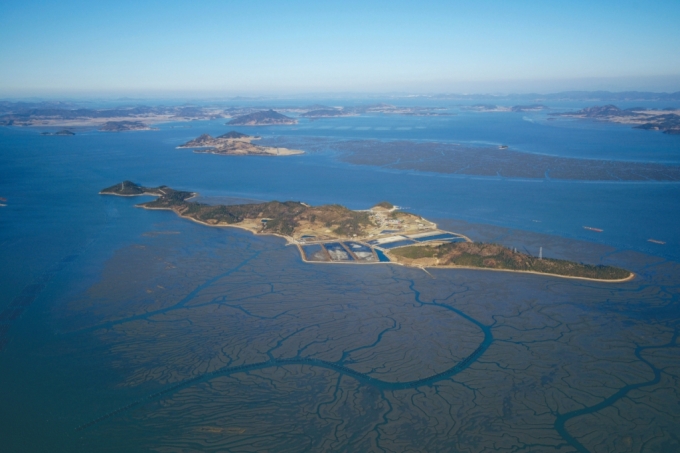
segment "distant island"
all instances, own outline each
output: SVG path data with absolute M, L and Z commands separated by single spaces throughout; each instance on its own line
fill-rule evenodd
M 76 135 L 75 133 L 69 130 L 64 129 L 56 132 L 43 132 L 39 135 L 48 136 L 72 136 Z
M 268 147 L 255 145 L 251 143 L 254 139 L 259 141 L 260 137 L 251 136 L 234 131 L 215 137 L 213 137 L 208 134 L 204 134 L 182 145 L 177 148 L 194 148 L 194 152 L 199 153 L 206 153 L 226 155 L 252 155 L 283 156 L 304 154 L 304 151 L 277 147 Z
M 381 103 L 377 104 L 362 105 L 347 107 L 326 107 L 313 109 L 299 115 L 302 117 L 312 119 L 329 118 L 355 116 L 365 114 L 383 114 L 413 116 L 455 116 L 455 114 L 447 112 L 442 112 L 443 108 L 419 107 L 399 107 L 388 104 Z
M 574 91 L 551 94 L 513 94 L 507 95 L 477 94 L 458 94 L 408 95 L 402 99 L 408 99 L 408 105 L 395 105 L 383 103 L 331 106 L 319 104 L 277 106 L 227 105 L 202 106 L 183 103 L 179 105 L 134 105 L 104 108 L 92 108 L 90 104 L 82 103 L 51 101 L 27 102 L 0 101 L 0 126 L 27 127 L 98 128 L 108 122 L 139 121 L 149 125 L 161 123 L 220 119 L 231 118 L 230 125 L 295 125 L 299 118 L 311 120 L 336 118 L 360 115 L 445 116 L 457 115 L 446 107 L 428 107 L 411 105 L 417 99 L 475 102 L 480 104 L 460 108 L 466 110 L 484 112 L 526 112 L 546 110 L 545 104 L 554 101 L 580 101 L 607 103 L 639 101 L 644 102 L 648 101 L 677 103 L 680 99 L 680 93 L 624 92 L 615 93 L 603 91 L 584 92 Z M 672 130 L 672 116 L 669 124 L 662 124 L 664 119 L 656 119 L 646 129 Z M 252 101 L 255 99 L 236 97 L 230 101 Z M 662 111 L 658 114 L 673 114 L 673 111 Z M 513 107 L 498 106 L 499 102 Z
M 141 121 L 147 124 L 175 121 L 206 120 L 221 118 L 228 116 L 224 109 L 189 106 L 160 106 L 156 107 L 142 106 L 101 109 L 83 108 L 71 103 L 55 102 L 40 102 L 36 103 L 0 101 L 0 126 L 81 127 L 100 127 L 109 122 L 135 121 Z
M 473 111 L 480 112 L 513 112 L 517 113 L 524 112 L 529 112 L 547 110 L 550 108 L 541 104 L 521 105 L 517 105 L 509 107 L 504 106 L 500 106 L 492 104 L 477 104 L 474 105 L 462 107 L 463 110 Z
M 98 130 L 104 132 L 118 132 L 131 131 L 154 130 L 150 126 L 140 121 L 108 121 L 100 126 Z
M 602 91 L 566 91 L 562 92 L 542 94 L 536 93 L 513 93 L 505 95 L 472 93 L 470 94 L 458 94 L 454 93 L 446 94 L 415 96 L 430 99 L 461 100 L 520 100 L 532 102 L 559 101 L 620 102 L 618 101 L 654 101 L 671 102 L 680 101 L 680 91 L 671 93 L 663 92 L 651 92 L 629 91 L 618 92 Z
M 527 112 L 536 111 L 549 110 L 549 107 L 546 106 L 541 104 L 532 104 L 530 105 L 520 105 L 512 106 L 511 109 L 512 112 Z
M 626 124 L 633 124 L 635 128 L 640 129 L 661 131 L 666 134 L 680 135 L 680 109 L 672 109 L 652 110 L 639 107 L 637 108 L 621 109 L 614 105 L 609 105 L 589 107 L 578 111 L 552 114 L 554 116 L 573 118 L 595 119 L 601 121 L 612 122 Z
M 533 257 L 495 244 L 474 243 L 464 235 L 438 229 L 436 224 L 414 214 L 405 212 L 388 202 L 380 202 L 368 210 L 354 211 L 338 204 L 317 206 L 295 201 L 229 205 L 212 205 L 189 201 L 198 195 L 194 192 L 178 191 L 166 186 L 148 188 L 127 180 L 100 191 L 102 195 L 134 196 L 145 195 L 157 196 L 156 200 L 136 205 L 146 209 L 170 210 L 182 217 L 210 226 L 230 226 L 245 229 L 255 234 L 265 234 L 281 236 L 298 249 L 304 261 L 311 262 L 371 264 L 389 262 L 420 268 L 435 267 L 472 268 L 530 273 L 613 282 L 625 281 L 635 277 L 630 271 L 610 266 L 594 266 L 567 261 Z
M 227 124 L 248 126 L 271 125 L 297 125 L 298 119 L 285 115 L 291 113 L 310 120 L 368 114 L 385 114 L 411 116 L 449 116 L 456 115 L 441 107 L 398 106 L 382 103 L 335 107 L 318 104 L 303 106 L 288 106 L 275 109 L 264 106 L 256 108 L 247 106 L 209 107 L 182 104 L 177 106 L 163 105 L 153 107 L 144 105 L 95 109 L 71 103 L 49 101 L 37 102 L 18 102 L 0 101 L 0 126 L 29 127 L 102 127 L 109 122 L 138 121 L 148 125 L 152 124 L 183 121 L 212 120 L 222 118 L 232 118 Z M 129 130 L 148 130 L 146 129 L 125 129 Z
M 334 108 L 324 109 L 312 110 L 301 114 L 300 117 L 311 118 L 326 118 L 339 117 L 356 116 L 360 114 L 356 112 L 351 110 L 346 109 Z
M 225 124 L 229 125 L 257 126 L 264 125 L 292 125 L 297 124 L 297 120 L 294 119 L 270 109 L 265 111 L 260 111 L 244 115 L 238 116 Z

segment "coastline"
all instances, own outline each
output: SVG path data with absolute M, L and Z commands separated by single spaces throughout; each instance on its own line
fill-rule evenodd
M 158 196 L 158 194 L 150 193 L 146 192 L 139 194 L 115 194 L 101 191 L 97 194 L 102 195 L 110 195 L 124 197 L 148 196 Z
M 444 265 L 440 266 L 408 266 L 411 267 L 419 267 L 425 269 L 464 269 L 486 271 L 507 272 L 539 275 L 544 276 L 549 276 L 562 278 L 608 283 L 620 283 L 630 281 L 636 277 L 636 273 L 630 272 L 629 276 L 622 279 L 609 280 L 586 277 L 571 276 L 533 271 L 529 271 L 508 269 L 503 269 L 487 268 L 466 266 L 448 265 Z
M 221 152 L 218 150 L 212 150 L 208 149 L 202 150 L 198 149 L 194 149 L 193 153 L 202 154 L 210 154 L 230 156 L 267 156 L 280 157 L 305 154 L 305 152 L 301 150 L 294 150 L 286 148 L 279 148 L 280 151 L 274 152 L 264 151 L 266 152 L 250 152 L 250 151 L 241 153 L 237 152 Z
M 226 228 L 237 228 L 252 233 L 253 235 L 266 236 L 276 236 L 285 239 L 287 243 L 286 245 L 297 245 L 297 242 L 288 236 L 281 235 L 276 233 L 260 233 L 252 230 L 246 227 L 235 224 L 210 224 L 178 213 L 172 209 L 160 207 L 161 208 L 149 207 L 140 205 L 136 205 L 134 207 L 149 210 L 157 210 L 172 211 L 181 218 L 189 220 L 204 226 Z M 188 199 L 195 198 L 199 194 L 196 194 Z M 128 196 L 138 196 L 136 195 L 125 195 Z

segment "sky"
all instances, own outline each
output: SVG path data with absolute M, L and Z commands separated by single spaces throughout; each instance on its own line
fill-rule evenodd
M 297 1 L 231 0 L 169 1 L 44 1 L 24 0 L 0 3 L 0 96 L 185 94 L 226 95 L 343 93 L 494 93 L 553 92 L 567 90 L 607 90 L 680 91 L 680 1 L 515 0 L 381 1 Z

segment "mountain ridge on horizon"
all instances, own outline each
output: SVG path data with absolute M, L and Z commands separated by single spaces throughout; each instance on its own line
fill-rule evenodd
M 638 91 L 573 90 L 551 93 L 517 93 L 505 94 L 483 93 L 448 93 L 426 94 L 409 94 L 403 93 L 381 94 L 377 93 L 360 95 L 348 93 L 344 99 L 370 99 L 374 98 L 391 99 L 419 99 L 446 100 L 511 100 L 534 101 L 590 101 L 609 102 L 632 101 L 663 101 L 680 102 L 680 91 L 671 92 Z M 0 98 L 0 112 L 4 113 L 46 108 L 61 110 L 77 110 L 83 106 L 74 100 L 65 101 L 52 97 L 33 97 L 31 98 Z M 225 101 L 254 100 L 263 101 L 281 99 L 308 99 L 323 98 L 332 94 L 300 95 L 265 96 L 256 98 L 245 98 L 241 96 L 223 97 L 218 95 L 203 98 L 202 101 Z M 149 106 L 140 104 L 132 105 L 125 107 L 120 106 L 117 108 L 145 108 L 149 110 Z M 150 102 L 152 98 L 137 97 L 133 99 L 138 102 Z M 111 98 L 111 102 L 118 101 L 124 98 Z M 343 99 L 342 95 L 335 94 L 336 99 Z M 73 99 L 70 95 L 62 99 Z M 83 97 L 81 103 L 89 98 Z
M 472 93 L 466 94 L 444 93 L 428 96 L 435 99 L 515 99 L 538 100 L 560 100 L 591 101 L 680 101 L 680 91 L 672 92 L 632 91 L 615 91 L 597 90 L 593 91 L 579 90 L 572 90 L 545 94 L 533 93 L 518 94 L 520 93 L 506 94 Z

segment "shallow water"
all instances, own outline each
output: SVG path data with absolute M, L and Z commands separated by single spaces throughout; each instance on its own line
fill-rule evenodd
M 0 322 L 4 348 L 0 353 L 0 382 L 5 410 L 0 413 L 0 435 L 9 451 L 325 451 L 443 451 L 523 448 L 528 451 L 674 451 L 679 446 L 672 434 L 677 423 L 678 334 L 680 185 L 671 183 L 618 183 L 535 181 L 423 174 L 344 164 L 329 152 L 279 158 L 198 155 L 174 147 L 204 132 L 226 133 L 223 122 L 191 122 L 191 128 L 120 134 L 79 131 L 75 137 L 44 137 L 32 129 L 0 128 L 0 196 L 9 200 L 0 210 L 0 310 L 22 309 Z M 301 200 L 312 204 L 339 203 L 359 210 L 386 199 L 476 240 L 495 241 L 535 254 L 541 246 L 545 256 L 624 266 L 639 274 L 634 281 L 616 285 L 498 272 L 407 269 L 397 265 L 303 264 L 297 249 L 274 237 L 258 237 L 238 229 L 205 227 L 164 212 L 134 209 L 143 198 L 102 197 L 96 192 L 124 179 L 197 191 L 208 200 Z M 551 152 L 565 156 L 680 162 L 680 138 L 617 126 L 571 122 L 546 125 L 542 115 L 484 114 L 462 113 L 446 118 L 358 117 L 314 121 L 295 128 L 257 128 L 257 133 L 349 138 L 410 139 L 509 144 L 530 152 Z M 585 225 L 604 229 L 601 234 L 582 229 Z M 666 245 L 648 243 L 649 237 L 666 241 Z

